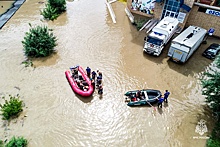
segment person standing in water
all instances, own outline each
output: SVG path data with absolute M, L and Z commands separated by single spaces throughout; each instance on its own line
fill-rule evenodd
M 96 81 L 95 80 L 96 76 L 96 72 L 94 70 L 92 73 L 92 80 Z
M 167 90 L 165 90 L 164 97 L 164 102 L 168 103 L 168 98 L 170 94 L 171 93 Z
M 91 68 L 87 67 L 86 69 L 87 75 L 90 79 L 91 72 Z
M 164 100 L 164 99 L 161 95 L 158 99 L 158 105 L 157 103 L 158 107 L 158 108 L 162 108 L 162 104 Z

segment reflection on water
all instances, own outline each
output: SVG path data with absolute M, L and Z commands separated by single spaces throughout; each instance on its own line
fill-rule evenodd
M 143 53 L 143 38 L 147 35 L 143 32 L 138 32 L 134 26 L 129 24 L 129 20 L 124 12 L 125 4 L 119 2 L 111 3 L 117 17 L 117 23 L 113 24 L 105 3 L 104 1 L 87 1 L 83 0 L 70 2 L 67 1 L 67 11 L 56 20 L 52 22 L 41 21 L 42 17 L 39 12 L 44 6 L 44 4 L 40 4 L 35 0 L 25 2 L 22 6 L 10 20 L 2 29 L 0 33 L 0 41 L 1 45 L 0 52 L 0 94 L 20 94 L 26 105 L 24 112 L 18 119 L 17 123 L 10 123 L 9 130 L 2 127 L 0 132 L 0 138 L 6 139 L 14 135 L 23 136 L 29 140 L 29 145 L 33 147 L 44 146 L 162 146 L 204 146 L 207 140 L 196 140 L 192 138 L 195 136 L 195 128 L 198 120 L 202 119 L 206 120 L 208 129 L 211 130 L 211 123 L 208 118 L 210 115 L 208 110 L 203 107 L 204 102 L 204 98 L 201 94 L 201 88 L 197 79 L 198 75 L 210 64 L 210 60 L 204 58 L 200 55 L 208 45 L 202 45 L 200 49 L 194 54 L 186 64 L 180 65 L 169 61 L 167 57 L 167 50 L 166 48 L 160 57 L 154 57 Z M 54 33 L 58 38 L 57 53 L 49 57 L 33 60 L 35 68 L 30 67 L 26 68 L 20 63 L 25 60 L 23 49 L 21 42 L 25 34 L 29 29 L 28 23 L 35 25 L 46 25 L 50 28 L 54 29 Z M 88 66 L 94 70 L 98 69 L 103 72 L 104 92 L 102 96 L 98 95 L 97 91 L 89 98 L 78 97 L 74 93 L 69 85 L 64 73 L 71 66 L 80 64 L 84 68 Z M 149 106 L 139 107 L 128 107 L 124 102 L 124 93 L 129 90 L 137 89 L 148 88 L 159 89 L 162 93 L 166 89 L 172 92 L 169 98 L 169 103 L 164 105 L 162 109 L 155 109 Z

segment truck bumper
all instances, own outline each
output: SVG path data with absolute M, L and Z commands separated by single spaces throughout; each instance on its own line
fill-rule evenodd
M 159 56 L 160 54 L 160 53 L 150 50 L 144 48 L 143 51 L 147 53 L 148 54 L 154 55 L 155 56 Z
M 177 63 L 181 64 L 184 63 L 184 62 L 176 58 L 170 57 L 169 59 L 174 62 Z

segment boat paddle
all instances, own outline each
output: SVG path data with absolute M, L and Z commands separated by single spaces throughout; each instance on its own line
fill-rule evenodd
M 155 112 L 156 111 L 156 107 L 153 106 L 149 103 L 151 102 L 146 101 L 150 106 L 154 108 Z

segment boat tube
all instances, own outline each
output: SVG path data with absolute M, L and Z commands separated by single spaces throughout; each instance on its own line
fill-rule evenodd
M 89 87 L 87 91 L 84 91 L 80 89 L 77 85 L 76 80 L 72 77 L 72 73 L 69 70 L 65 71 L 65 74 L 68 81 L 73 91 L 77 94 L 84 97 L 88 97 L 92 95 L 94 91 L 94 86 L 89 78 L 86 73 L 81 66 L 78 66 L 78 71 L 82 76 L 83 79 L 87 82 L 88 86 Z
M 153 103 L 158 101 L 158 98 L 162 96 L 161 92 L 159 90 L 147 89 L 142 89 L 144 90 L 140 90 L 140 94 L 141 94 L 139 98 L 136 97 L 136 92 L 137 94 L 138 90 L 129 91 L 124 94 L 126 96 L 125 101 L 126 103 L 127 101 L 127 105 L 130 106 L 146 105 L 150 103 Z

